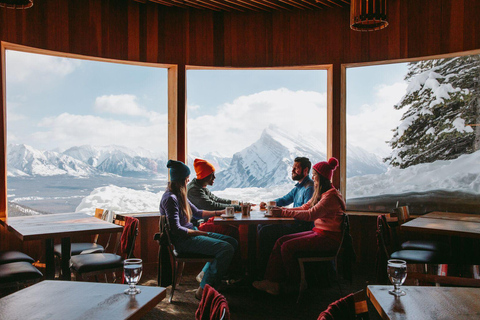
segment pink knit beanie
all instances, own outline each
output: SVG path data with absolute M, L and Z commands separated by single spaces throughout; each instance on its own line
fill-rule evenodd
M 313 168 L 316 172 L 324 177 L 329 180 L 331 180 L 333 175 L 333 171 L 338 167 L 338 161 L 337 159 L 332 157 L 328 161 L 328 162 L 323 161 L 318 163 L 313 166 Z

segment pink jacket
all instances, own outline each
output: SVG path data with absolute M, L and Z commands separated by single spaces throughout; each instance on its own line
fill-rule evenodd
M 333 188 L 323 193 L 319 202 L 312 207 L 310 206 L 311 200 L 302 206 L 295 208 L 282 208 L 282 216 L 287 217 L 293 217 L 300 220 L 309 221 L 314 221 L 315 229 L 319 229 L 334 232 L 341 232 L 342 217 L 346 210 L 346 206 L 342 196 L 339 191 Z

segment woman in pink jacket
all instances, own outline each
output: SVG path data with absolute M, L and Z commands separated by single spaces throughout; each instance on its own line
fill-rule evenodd
M 319 162 L 313 166 L 312 175 L 314 183 L 314 193 L 310 201 L 298 208 L 273 208 L 273 214 L 277 216 L 290 217 L 306 221 L 315 221 L 313 230 L 284 236 L 278 239 L 270 256 L 264 281 L 254 281 L 253 286 L 258 289 L 276 295 L 280 294 L 280 283 L 286 280 L 292 282 L 299 282 L 299 268 L 296 256 L 297 252 L 313 252 L 336 251 L 340 245 L 342 233 L 341 229 L 342 221 L 346 208 L 342 195 L 333 187 L 331 180 L 334 171 L 338 165 L 338 159 L 331 158 L 326 162 Z

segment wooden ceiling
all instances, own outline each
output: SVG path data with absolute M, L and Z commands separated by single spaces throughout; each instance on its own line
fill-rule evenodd
M 319 10 L 331 8 L 348 8 L 350 5 L 350 0 L 134 0 L 143 3 L 151 2 L 171 7 L 194 8 L 203 10 L 226 11 L 239 11 L 243 12 L 248 11 L 282 11 L 305 10 Z

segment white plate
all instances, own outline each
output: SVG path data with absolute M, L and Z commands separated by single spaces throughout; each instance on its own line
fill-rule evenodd
M 235 218 L 235 216 L 234 215 L 230 215 L 222 214 L 220 217 L 224 219 L 228 219 Z

